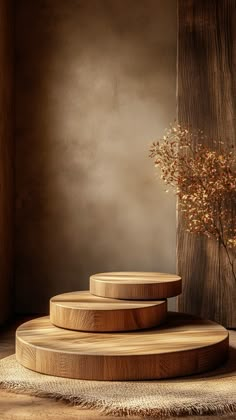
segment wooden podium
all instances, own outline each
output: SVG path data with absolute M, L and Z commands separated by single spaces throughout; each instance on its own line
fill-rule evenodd
M 79 379 L 100 380 L 138 380 L 167 378 L 203 372 L 216 367 L 226 359 L 228 351 L 228 332 L 219 324 L 190 315 L 172 312 L 168 313 L 166 298 L 181 290 L 181 277 L 160 273 L 104 273 L 90 276 L 90 291 L 67 293 L 55 297 L 50 300 L 50 316 L 32 320 L 21 325 L 16 332 L 16 355 L 18 362 L 27 368 L 45 374 Z

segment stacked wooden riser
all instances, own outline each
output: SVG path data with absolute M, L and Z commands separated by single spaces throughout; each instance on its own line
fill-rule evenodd
M 28 368 L 41 373 L 71 378 L 97 380 L 137 380 L 166 378 L 194 374 L 215 368 L 227 358 L 228 350 L 228 331 L 218 324 L 189 315 L 167 312 L 167 298 L 181 293 L 181 280 L 179 276 L 162 273 L 122 272 L 118 273 L 103 273 L 90 276 L 90 291 L 66 293 L 52 298 L 50 302 L 50 316 L 32 320 L 19 327 L 16 333 L 16 356 L 19 363 Z
M 165 321 L 167 314 L 167 300 L 140 301 L 122 300 L 100 297 L 93 295 L 88 291 L 81 292 L 67 293 L 56 296 L 50 300 L 50 321 L 55 325 L 59 327 L 80 331 L 101 332 L 110 332 L 136 330 L 147 328 L 151 328 L 161 324 Z

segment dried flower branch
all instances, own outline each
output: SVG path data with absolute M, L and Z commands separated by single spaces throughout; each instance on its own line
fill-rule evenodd
M 155 166 L 159 168 L 161 172 L 161 178 L 166 184 L 174 188 L 179 199 L 180 210 L 182 211 L 187 231 L 196 234 L 203 234 L 208 237 L 215 238 L 219 243 L 224 248 L 231 267 L 233 276 L 236 282 L 236 274 L 234 270 L 234 264 L 236 249 L 236 157 L 234 147 L 225 147 L 224 142 L 217 142 L 206 137 L 202 131 L 193 132 L 178 125 L 170 127 L 166 132 L 161 141 L 154 141 L 151 146 L 150 151 L 150 157 L 154 159 Z M 211 147 L 204 145 L 211 143 Z

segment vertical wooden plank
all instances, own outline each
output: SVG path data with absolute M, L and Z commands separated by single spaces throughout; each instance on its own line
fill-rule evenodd
M 178 62 L 177 89 L 178 119 L 180 123 L 190 125 L 194 128 L 203 129 L 207 135 L 220 139 L 227 143 L 235 143 L 236 113 L 236 0 L 178 0 Z M 236 327 L 236 285 L 230 269 L 224 251 L 213 240 L 209 240 L 204 237 L 197 237 L 185 232 L 182 216 L 179 211 L 178 218 L 177 245 L 177 268 L 183 279 L 183 293 L 179 300 L 179 310 L 203 316 L 218 321 L 228 327 Z
M 13 5 L 11 0 L 0 0 L 0 324 L 8 318 L 11 308 L 12 277 L 13 233 Z

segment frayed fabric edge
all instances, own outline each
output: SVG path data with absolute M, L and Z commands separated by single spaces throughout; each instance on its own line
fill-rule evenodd
M 226 414 L 230 415 L 236 413 L 236 402 L 228 403 L 223 403 L 220 401 L 213 404 L 212 403 L 195 406 L 193 404 L 173 407 L 169 408 L 158 408 L 158 406 L 154 408 L 146 408 L 134 407 L 130 408 L 126 407 L 116 406 L 115 402 L 110 402 L 100 399 L 87 399 L 86 397 L 70 395 L 63 395 L 59 393 L 43 391 L 32 387 L 26 387 L 18 383 L 19 384 L 3 381 L 5 382 L 0 382 L 0 388 L 13 393 L 29 395 L 44 398 L 48 398 L 66 403 L 70 405 L 77 406 L 84 409 L 92 409 L 97 410 L 102 414 L 122 417 L 133 416 L 158 418 L 186 416 L 193 416 L 213 415 L 222 416 Z

